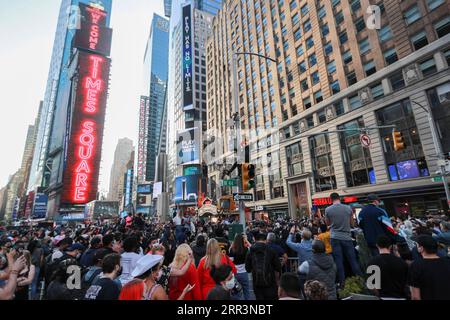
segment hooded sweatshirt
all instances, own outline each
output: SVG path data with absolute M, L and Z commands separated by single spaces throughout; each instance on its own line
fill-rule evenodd
M 306 275 L 306 280 L 316 280 L 324 283 L 327 288 L 329 300 L 337 300 L 335 283 L 336 277 L 336 266 L 332 257 L 332 256 L 325 253 L 313 253 L 312 257 L 301 265 L 299 268 L 299 272 Z

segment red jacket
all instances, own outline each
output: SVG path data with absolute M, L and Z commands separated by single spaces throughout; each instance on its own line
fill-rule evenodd
M 200 261 L 197 269 L 198 277 L 200 283 L 202 298 L 202 300 L 206 300 L 206 298 L 210 290 L 216 285 L 215 281 L 211 278 L 210 273 L 210 268 L 206 269 L 205 268 L 205 261 L 206 257 L 203 257 Z M 231 266 L 233 273 L 236 274 L 237 270 L 233 262 L 226 255 L 222 254 L 221 262 L 221 266 L 223 264 L 227 264 Z
M 186 295 L 183 300 L 201 300 L 201 291 L 197 273 L 195 266 L 192 262 L 186 273 L 182 276 L 176 276 L 178 277 L 171 276 L 169 279 L 169 300 L 177 300 L 180 296 L 185 288 L 188 284 L 195 285 L 193 289 L 188 293 Z

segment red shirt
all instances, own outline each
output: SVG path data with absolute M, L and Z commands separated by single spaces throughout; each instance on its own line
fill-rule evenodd
M 169 281 L 169 300 L 177 300 L 180 296 L 188 284 L 195 285 L 193 289 L 185 295 L 184 300 L 201 300 L 201 291 L 197 273 L 195 266 L 192 262 L 186 273 L 182 276 L 170 276 Z
M 197 269 L 198 277 L 200 284 L 202 296 L 202 300 L 206 300 L 206 298 L 210 290 L 216 285 L 215 281 L 211 278 L 210 273 L 210 268 L 206 269 L 205 268 L 205 261 L 206 257 L 203 257 L 200 261 Z M 233 262 L 226 255 L 222 254 L 222 256 L 220 264 L 226 264 L 230 265 L 234 274 L 236 274 L 237 270 Z

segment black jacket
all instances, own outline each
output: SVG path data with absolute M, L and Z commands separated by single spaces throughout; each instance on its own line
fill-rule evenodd
M 266 270 L 270 279 L 273 279 L 273 286 L 276 286 L 275 276 L 275 272 L 281 273 L 281 263 L 275 251 L 267 246 L 267 244 L 259 242 L 255 242 L 250 249 L 246 257 L 245 263 L 245 267 L 247 272 L 251 272 L 253 269 L 252 260 L 253 262 L 252 255 L 258 253 L 264 252 L 266 256 Z M 256 282 L 255 275 L 252 273 L 253 281 L 254 285 Z

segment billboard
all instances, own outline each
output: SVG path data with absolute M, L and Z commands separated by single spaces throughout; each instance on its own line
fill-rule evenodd
M 66 156 L 67 160 L 64 174 L 63 187 L 61 198 L 61 204 L 84 204 L 96 199 L 97 194 L 99 171 L 101 157 L 103 133 L 109 80 L 110 66 L 110 59 L 99 55 L 82 51 L 78 51 L 78 80 L 76 96 L 73 105 L 70 137 L 66 152 Z
M 182 15 L 183 19 L 182 23 L 183 25 L 183 91 L 183 110 L 188 110 L 193 109 L 193 68 L 192 45 L 192 10 L 190 4 L 183 7 Z
M 133 169 L 128 169 L 126 175 L 125 194 L 125 202 L 124 200 L 125 207 L 131 204 L 132 202 L 132 194 L 133 176 Z
M 194 175 L 198 175 L 202 174 L 202 170 L 200 166 L 198 165 L 191 165 L 189 166 L 185 166 L 183 169 L 183 175 L 185 176 Z
M 200 149 L 201 133 L 198 127 L 189 129 L 177 132 L 177 165 L 186 164 L 200 164 Z
M 153 193 L 153 189 L 152 184 L 141 184 L 137 186 L 137 193 L 149 194 Z
M 199 189 L 199 184 L 201 179 L 201 175 L 193 175 L 189 176 L 184 176 L 176 177 L 175 182 L 175 196 L 173 200 L 177 204 L 191 204 L 196 205 L 198 199 Z
M 32 219 L 42 219 L 46 218 L 47 211 L 48 197 L 46 194 L 41 193 L 37 193 L 35 197 L 33 210 Z
M 155 199 L 162 193 L 162 189 L 163 183 L 161 182 L 156 182 L 155 184 L 154 182 L 153 195 L 153 199 Z
M 148 111 L 150 107 L 150 101 L 149 97 L 145 96 L 141 96 L 140 101 L 139 127 L 138 150 L 138 155 L 137 172 L 138 182 L 145 180 L 146 157 L 147 151 L 147 123 Z

